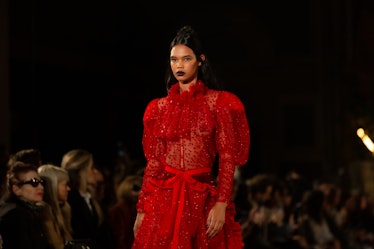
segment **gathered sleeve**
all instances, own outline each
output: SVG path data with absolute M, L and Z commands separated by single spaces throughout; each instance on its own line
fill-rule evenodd
M 149 193 L 148 192 L 147 184 L 152 177 L 159 175 L 162 170 L 161 157 L 163 153 L 163 144 L 160 138 L 154 135 L 158 129 L 159 119 L 159 109 L 158 105 L 159 99 L 154 99 L 147 106 L 143 116 L 143 131 L 142 142 L 144 154 L 147 161 L 147 164 L 144 173 L 142 186 L 140 194 L 138 198 L 137 207 L 138 212 L 145 212 L 145 205 L 147 201 Z
M 247 162 L 249 154 L 250 136 L 249 126 L 244 106 L 240 99 L 235 95 L 229 92 L 221 92 L 218 97 L 216 103 L 216 119 L 217 123 L 216 136 L 216 145 L 219 156 L 218 188 L 218 194 L 217 201 L 226 203 L 231 202 L 233 186 L 234 174 L 236 166 L 242 166 Z

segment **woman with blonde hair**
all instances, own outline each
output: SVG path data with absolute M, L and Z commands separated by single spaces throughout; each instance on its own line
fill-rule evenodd
M 69 183 L 69 176 L 66 170 L 51 164 L 40 165 L 38 169 L 38 173 L 45 182 L 45 191 L 43 199 L 46 204 L 46 210 L 49 210 L 46 213 L 47 217 L 44 224 L 49 242 L 57 249 L 63 249 L 66 242 L 72 240 L 71 229 L 71 209 L 69 203 L 67 202 L 68 194 L 70 190 Z
M 91 248 L 99 249 L 103 248 L 108 249 L 112 248 L 114 241 L 110 232 L 109 225 L 105 218 L 103 211 L 93 193 L 90 193 L 88 183 L 95 183 L 94 166 L 94 159 L 93 154 L 86 150 L 82 149 L 74 149 L 65 153 L 62 158 L 61 167 L 67 170 L 69 176 L 71 189 L 68 196 L 68 201 L 71 207 L 71 222 L 73 233 L 72 235 L 74 239 L 82 240 L 80 239 L 88 240 Z

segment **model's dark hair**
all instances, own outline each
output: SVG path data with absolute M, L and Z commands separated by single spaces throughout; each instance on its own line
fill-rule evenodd
M 221 90 L 222 86 L 218 82 L 215 74 L 210 63 L 206 52 L 198 35 L 194 29 L 191 26 L 187 25 L 179 29 L 176 35 L 173 39 L 170 45 L 169 50 L 169 54 L 174 46 L 182 44 L 190 48 L 194 53 L 197 58 L 197 60 L 201 62 L 201 66 L 199 68 L 197 78 L 198 76 L 198 80 L 202 80 L 205 85 L 212 89 L 217 89 Z M 169 62 L 166 69 L 166 75 L 165 79 L 166 83 L 166 88 L 168 89 L 174 84 L 178 82 L 174 76 Z M 205 60 L 202 60 L 200 56 L 203 54 L 205 55 Z

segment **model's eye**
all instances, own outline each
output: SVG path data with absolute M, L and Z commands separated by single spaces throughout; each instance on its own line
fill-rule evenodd
M 191 60 L 191 57 L 184 57 L 184 61 L 187 62 Z
M 177 61 L 177 59 L 175 58 L 170 58 L 170 62 L 176 63 Z

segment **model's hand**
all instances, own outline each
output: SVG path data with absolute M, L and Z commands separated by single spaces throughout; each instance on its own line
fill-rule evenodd
M 136 236 L 138 230 L 143 220 L 145 213 L 137 213 L 136 219 L 134 225 L 133 229 L 134 233 L 134 236 Z
M 221 202 L 217 202 L 210 211 L 208 216 L 207 223 L 207 228 L 208 228 L 206 233 L 208 237 L 212 238 L 213 237 L 221 230 L 225 222 L 225 215 L 227 204 L 228 203 Z

